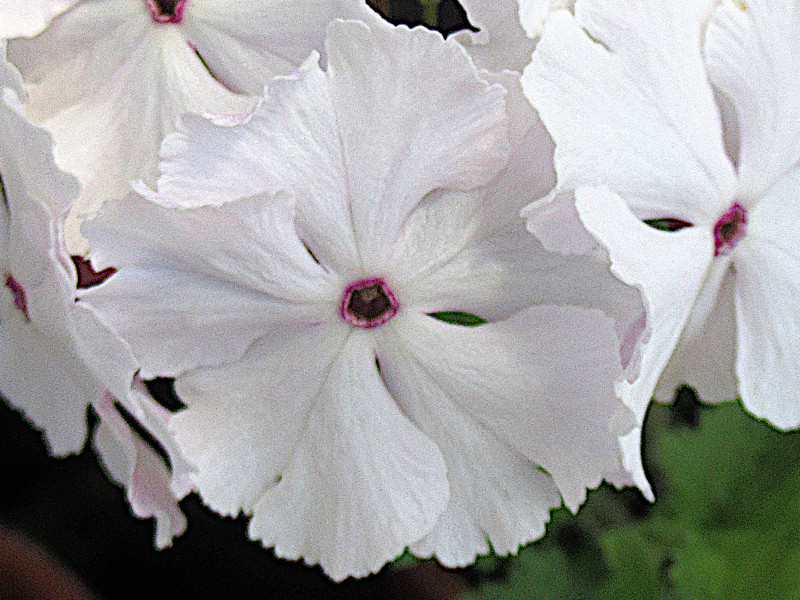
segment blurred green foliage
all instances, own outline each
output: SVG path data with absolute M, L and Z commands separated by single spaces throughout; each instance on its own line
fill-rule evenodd
M 631 491 L 618 492 L 606 486 L 590 494 L 588 501 L 575 518 L 562 509 L 555 511 L 546 536 L 507 561 L 501 577 L 480 579 L 476 590 L 464 596 L 464 600 L 597 599 L 602 600 L 625 599 L 649 600 L 800 599 L 800 433 L 781 433 L 747 415 L 738 404 L 726 404 L 711 408 L 697 406 L 696 425 L 681 423 L 672 407 L 653 405 L 645 429 L 646 460 L 658 497 L 650 508 L 632 500 Z M 479 571 L 483 566 L 499 559 L 483 559 L 475 569 Z

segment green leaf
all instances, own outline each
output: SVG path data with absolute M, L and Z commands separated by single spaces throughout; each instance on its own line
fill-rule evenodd
M 677 231 L 684 228 L 692 226 L 689 222 L 678 219 L 670 218 L 664 218 L 660 219 L 647 219 L 642 222 L 655 229 L 671 232 Z
M 429 316 L 448 323 L 469 327 L 478 326 L 487 323 L 487 320 L 474 314 L 457 311 L 441 311 L 443 312 L 428 313 Z

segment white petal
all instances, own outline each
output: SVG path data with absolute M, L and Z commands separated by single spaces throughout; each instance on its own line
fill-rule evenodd
M 170 546 L 174 537 L 181 535 L 186 530 L 186 519 L 170 489 L 170 474 L 160 457 L 130 427 L 115 408 L 109 396 L 104 401 L 95 405 L 100 421 L 94 435 L 94 446 L 110 477 L 125 488 L 128 501 L 134 514 L 140 518 L 156 518 L 155 544 L 160 549 Z
M 301 332 L 280 332 L 259 344 L 240 362 L 225 368 L 200 371 L 177 380 L 177 391 L 190 407 L 172 419 L 179 444 L 199 469 L 197 480 L 204 500 L 225 513 L 253 512 L 249 535 L 274 548 L 277 555 L 317 563 L 335 580 L 372 573 L 430 530 L 447 504 L 448 494 L 444 463 L 437 448 L 408 422 L 389 395 L 379 377 L 369 336 L 354 334 L 340 322 Z
M 411 30 L 383 25 L 368 26 L 358 22 L 338 22 L 330 25 L 327 43 L 331 92 L 344 151 L 352 216 L 363 268 L 371 272 L 384 266 L 402 222 L 427 193 L 437 188 L 450 187 L 469 189 L 486 183 L 497 174 L 508 160 L 505 113 L 503 103 L 504 90 L 498 85 L 489 86 L 478 78 L 475 68 L 462 48 L 453 41 L 443 41 L 440 34 L 421 28 Z
M 551 474 L 568 507 L 574 511 L 584 501 L 587 487 L 596 487 L 607 474 L 618 471 L 621 465 L 616 435 L 630 431 L 634 419 L 614 394 L 614 383 L 622 378 L 617 337 L 613 330 L 613 322 L 599 311 L 569 306 L 536 306 L 524 310 L 506 320 L 470 328 L 447 324 L 427 316 L 401 311 L 390 323 L 407 349 L 458 405 L 494 434 Z
M 0 65 L 0 83 L 2 98 L 0 102 L 0 172 L 6 199 L 12 212 L 16 205 L 24 203 L 24 198 L 32 198 L 46 205 L 55 216 L 63 213 L 78 193 L 79 187 L 75 178 L 57 169 L 53 156 L 53 137 L 42 129 L 31 125 L 22 114 L 23 106 L 18 97 L 20 78 L 11 65 L 4 61 Z
M 704 284 L 713 256 L 713 241 L 711 232 L 702 227 L 690 227 L 674 232 L 659 231 L 648 226 L 634 216 L 620 197 L 606 190 L 595 188 L 579 188 L 576 192 L 576 207 L 586 227 L 608 251 L 612 262 L 612 271 L 625 282 L 640 287 L 647 303 L 650 336 L 643 348 L 638 379 L 632 383 L 621 383 L 621 397 L 636 415 L 637 421 L 641 425 L 654 389 L 704 288 Z M 648 491 L 637 444 L 634 455 L 626 454 L 626 465 L 644 492 Z M 706 293 L 715 297 L 716 289 Z
M 574 10 L 575 0 L 519 0 L 519 8 L 520 20 L 527 34 L 532 38 L 541 36 L 543 26 L 546 20 L 552 12 L 563 9 Z
M 0 390 L 9 403 L 20 409 L 44 432 L 52 453 L 61 455 L 79 451 L 86 437 L 86 405 L 100 397 L 103 390 L 81 359 L 75 346 L 70 320 L 70 312 L 73 306 L 74 276 L 63 267 L 56 249 L 54 216 L 45 206 L 28 195 L 37 191 L 36 187 L 28 190 L 27 183 L 35 178 L 34 166 L 38 157 L 46 175 L 48 153 L 20 152 L 18 156 L 4 148 L 3 159 L 9 157 L 19 159 L 2 163 L 5 190 L 8 204 L 0 204 L 3 230 L 0 263 L 0 337 Z M 10 275 L 24 291 L 27 315 L 20 310 L 6 280 Z M 58 187 L 60 173 L 54 179 L 38 188 Z M 33 149 L 42 139 L 35 136 L 28 142 Z
M 278 78 L 270 85 L 267 96 L 248 120 L 238 127 L 219 128 L 198 117 L 185 119 L 185 134 L 174 134 L 167 137 L 162 148 L 162 175 L 158 182 L 159 202 L 182 206 L 218 204 L 266 191 L 291 190 L 297 199 L 302 237 L 322 263 L 342 273 L 357 263 L 357 252 L 349 212 L 346 172 L 344 168 L 339 134 L 326 77 L 319 67 L 315 54 L 291 78 Z
M 95 249 L 94 257 L 99 267 L 116 266 L 120 271 L 100 286 L 83 291 L 81 298 L 130 343 L 141 364 L 143 376 L 172 375 L 200 365 L 218 364 L 240 357 L 252 341 L 279 323 L 290 322 L 317 322 L 335 313 L 342 284 L 316 264 L 297 236 L 293 223 L 293 202 L 284 195 L 258 196 L 223 206 L 182 210 L 165 208 L 132 194 L 122 200 L 109 203 L 98 218 L 85 227 Z
M 450 503 L 433 531 L 411 548 L 420 557 L 435 555 L 442 564 L 449 567 L 464 566 L 473 562 L 478 554 L 487 554 L 490 548 L 499 555 L 514 553 L 523 545 L 543 535 L 550 509 L 560 505 L 561 498 L 551 478 L 518 452 L 498 438 L 458 405 L 458 398 L 452 398 L 394 334 L 380 336 L 378 347 L 381 372 L 391 392 L 412 422 L 438 446 L 444 456 L 450 488 Z
M 368 22 L 380 19 L 362 0 L 296 0 L 292 2 L 276 2 L 272 0 L 252 0 L 245 2 L 230 2 L 226 0 L 204 0 L 188 4 L 182 24 L 188 38 L 201 55 L 213 74 L 229 88 L 241 93 L 260 95 L 264 86 L 272 76 L 289 73 L 304 61 L 313 50 L 321 51 L 327 24 L 334 19 L 360 19 Z
M 523 77 L 523 88 L 556 141 L 556 167 L 560 186 L 605 185 L 624 197 L 639 218 L 673 217 L 693 222 L 714 223 L 735 184 L 733 169 L 724 153 L 718 113 L 702 65 L 699 40 L 699 24 L 683 6 L 652 0 L 640 0 L 628 6 L 607 2 L 577 3 L 575 18 L 565 12 L 554 13 Z M 595 42 L 579 27 L 583 25 L 599 43 Z
M 157 175 L 158 149 L 164 135 L 174 129 L 177 119 L 186 111 L 201 113 L 236 113 L 245 111 L 254 103 L 251 99 L 234 95 L 213 79 L 176 28 L 154 26 L 143 2 L 142 14 L 124 15 L 112 12 L 107 23 L 100 25 L 102 35 L 84 34 L 97 25 L 99 3 L 81 3 L 40 36 L 31 40 L 18 40 L 10 45 L 10 56 L 23 73 L 29 95 L 28 114 L 34 122 L 43 126 L 54 135 L 56 160 L 60 166 L 77 175 L 83 185 L 80 198 L 71 211 L 73 220 L 92 213 L 107 199 L 125 194 L 131 182 L 140 179 L 154 185 Z M 73 251 L 86 251 L 85 244 L 71 236 L 68 241 Z M 76 225 L 70 221 L 71 233 Z
M 387 391 L 375 367 L 375 357 L 371 336 L 352 334 L 329 370 L 309 417 L 307 425 L 280 483 L 267 491 L 254 508 L 249 535 L 274 548 L 278 556 L 295 559 L 303 557 L 307 564 L 318 564 L 337 582 L 349 576 L 362 576 L 373 573 L 431 530 L 447 506 L 449 494 L 444 461 L 437 447 L 407 420 Z
M 36 35 L 46 28 L 50 21 L 68 8 L 78 0 L 4 0 L 0 7 L 0 38 L 30 37 Z
M 460 2 L 466 11 L 470 23 L 479 29 L 479 32 L 463 31 L 457 33 L 452 37 L 462 44 L 478 66 L 493 71 L 500 71 L 504 69 L 520 71 L 528 64 L 534 45 L 533 37 L 539 33 L 526 33 L 525 22 L 520 22 L 521 12 L 526 13 L 532 9 L 529 0 L 463 0 Z M 536 3 L 549 6 L 550 0 Z
M 676 388 L 682 385 L 692 386 L 704 402 L 720 402 L 736 400 L 738 394 L 738 382 L 735 375 L 736 353 L 736 317 L 734 307 L 734 282 L 737 276 L 727 268 L 712 309 L 699 330 L 692 332 L 684 331 L 655 391 L 655 398 L 663 402 L 672 402 Z
M 797 300 L 800 296 L 800 234 L 796 217 L 798 193 L 800 189 L 800 169 L 795 169 L 790 176 L 781 179 L 751 213 L 747 234 L 735 254 L 737 332 L 738 354 L 736 367 L 742 400 L 748 411 L 782 429 L 794 428 L 800 425 L 800 357 L 796 350 L 800 327 L 800 307 Z
M 176 393 L 189 407 L 171 418 L 170 428 L 175 432 L 177 444 L 198 470 L 194 477 L 204 501 L 223 514 L 249 513 L 265 488 L 272 485 L 285 468 L 297 439 L 302 433 L 314 396 L 320 388 L 326 372 L 345 340 L 347 330 L 342 323 L 331 325 L 291 329 L 278 329 L 271 335 L 256 343 L 243 359 L 229 365 L 190 372 L 176 379 Z
M 737 112 L 740 129 L 739 172 L 743 195 L 749 199 L 755 199 L 766 191 L 800 159 L 800 99 L 796 93 L 800 78 L 800 10 L 794 0 L 748 0 L 744 2 L 725 1 L 715 13 L 707 32 L 705 48 L 710 79 L 732 100 Z
M 0 391 L 8 403 L 24 412 L 36 427 L 43 431 L 51 453 L 59 456 L 81 451 L 87 435 L 86 414 L 87 404 L 101 396 L 103 390 L 94 380 L 87 376 L 89 372 L 62 339 L 54 338 L 42 333 L 23 320 L 20 312 L 13 308 L 3 311 L 0 344 Z M 12 303 L 5 288 L 0 293 L 3 304 Z

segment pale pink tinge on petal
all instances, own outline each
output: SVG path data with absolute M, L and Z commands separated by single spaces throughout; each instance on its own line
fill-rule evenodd
M 128 425 L 114 406 L 113 396 L 107 395 L 94 406 L 101 421 L 94 435 L 94 444 L 99 456 L 111 477 L 125 489 L 127 498 L 133 512 L 139 518 L 155 518 L 156 524 L 155 544 L 159 548 L 169 547 L 174 539 L 186 530 L 187 520 L 178 505 L 178 501 L 171 491 L 169 471 L 160 458 Z

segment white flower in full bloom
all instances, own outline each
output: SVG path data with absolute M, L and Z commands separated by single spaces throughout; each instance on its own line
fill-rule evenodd
M 291 2 L 268 0 L 81 0 L 59 17 L 39 37 L 10 41 L 9 58 L 21 70 L 29 97 L 27 117 L 54 134 L 57 165 L 75 174 L 82 182 L 82 191 L 67 223 L 67 242 L 71 252 L 84 254 L 88 249 L 78 230 L 80 217 L 93 213 L 106 199 L 126 194 L 132 181 L 156 182 L 159 144 L 184 113 L 237 114 L 250 112 L 265 83 L 272 75 L 292 71 L 323 41 L 325 23 L 336 17 L 369 18 L 372 14 L 362 0 L 295 0 Z
M 633 420 L 613 391 L 623 374 L 620 334 L 643 310 L 637 293 L 610 275 L 608 264 L 545 252 L 517 215 L 525 199 L 547 191 L 552 174 L 538 181 L 531 162 L 552 163 L 549 137 L 518 121 L 507 136 L 507 114 L 531 112 L 522 95 L 505 103 L 503 86 L 482 81 L 461 46 L 427 30 L 346 21 L 329 26 L 327 71 L 312 56 L 294 76 L 276 79 L 251 119 L 237 127 L 217 127 L 200 118 L 186 120 L 187 133 L 168 136 L 156 202 L 134 195 L 109 203 L 84 229 L 93 244 L 95 266 L 115 265 L 119 272 L 81 297 L 130 342 L 145 375 L 177 375 L 176 390 L 187 406 L 170 421 L 180 447 L 197 467 L 196 482 L 204 502 L 222 514 L 251 514 L 249 533 L 280 556 L 319 564 L 335 580 L 372 573 L 407 548 L 451 566 L 466 565 L 490 548 L 503 555 L 542 535 L 551 508 L 564 501 L 573 511 L 604 477 L 616 477 L 622 467 L 616 435 L 628 431 Z M 519 155 L 532 144 L 534 155 Z
M 69 8 L 76 0 L 4 0 L 0 5 L 0 38 L 6 39 L 10 38 L 34 36 L 46 28 L 52 19 Z
M 600 188 L 579 190 L 577 207 L 586 226 L 610 252 L 616 272 L 627 281 L 642 286 L 652 312 L 652 337 L 644 351 L 641 378 L 623 393 L 641 421 L 660 376 L 659 396 L 670 399 L 676 384 L 693 385 L 705 401 L 732 400 L 739 394 L 746 409 L 782 429 L 800 426 L 800 359 L 795 346 L 800 333 L 800 206 L 797 199 L 800 180 L 800 6 L 795 0 L 751 0 L 723 3 L 713 15 L 703 37 L 700 15 L 708 8 L 705 2 L 644 0 L 626 3 L 578 0 L 574 16 L 562 12 L 552 16 L 523 79 L 526 91 L 555 140 L 559 189 L 596 185 Z M 725 129 L 710 81 L 728 98 L 721 108 L 732 108 L 739 128 Z M 629 463 L 638 462 L 638 429 L 628 437 Z M 530 206 L 531 227 L 536 229 L 537 214 L 546 203 Z M 675 231 L 650 228 L 644 221 Z M 647 486 L 639 467 L 640 484 Z
M 185 528 L 185 519 L 177 505 L 177 498 L 188 493 L 187 466 L 169 441 L 160 407 L 134 382 L 135 362 L 124 342 L 114 335 L 87 306 L 75 302 L 77 273 L 58 236 L 58 225 L 71 200 L 79 193 L 76 179 L 56 168 L 52 154 L 52 138 L 48 133 L 29 124 L 21 115 L 19 75 L 5 62 L 0 61 L 0 228 L 0 393 L 11 405 L 21 410 L 43 433 L 52 454 L 64 455 L 81 450 L 87 437 L 86 409 L 90 404 L 101 418 L 94 444 L 111 475 L 125 486 L 134 512 L 140 517 L 157 516 L 156 544 L 163 547 Z M 114 403 L 124 407 L 148 429 L 169 452 L 174 470 L 172 476 L 156 454 L 123 420 Z

